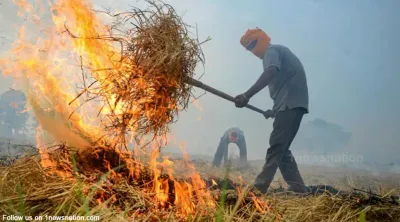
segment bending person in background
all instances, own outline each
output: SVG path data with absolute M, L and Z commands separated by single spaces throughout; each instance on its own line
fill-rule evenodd
M 222 159 L 224 159 L 224 164 L 227 164 L 228 160 L 228 146 L 230 143 L 234 143 L 238 146 L 240 153 L 240 165 L 242 166 L 246 166 L 247 164 L 247 150 L 246 143 L 243 131 L 236 127 L 235 127 L 228 129 L 221 138 L 220 141 L 219 145 L 215 154 L 213 162 L 213 166 L 218 167 L 220 167 Z

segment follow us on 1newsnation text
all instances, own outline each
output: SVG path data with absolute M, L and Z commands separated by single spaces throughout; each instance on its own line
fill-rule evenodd
M 35 216 L 31 216 L 7 215 L 2 215 L 2 221 L 42 221 L 40 220 L 49 221 L 99 221 L 101 217 L 97 216 L 78 216 L 74 215 L 68 216 L 53 216 L 49 215 Z

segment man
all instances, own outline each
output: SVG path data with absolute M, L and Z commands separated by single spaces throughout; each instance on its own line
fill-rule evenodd
M 263 61 L 263 66 L 264 70 L 262 74 L 253 86 L 246 92 L 237 96 L 235 105 L 240 108 L 244 107 L 254 95 L 267 86 L 269 87 L 270 96 L 274 103 L 273 110 L 273 116 L 268 116 L 271 114 L 264 114 L 266 118 L 274 117 L 273 130 L 269 139 L 270 146 L 267 152 L 266 161 L 261 173 L 257 177 L 253 186 L 263 193 L 266 193 L 272 181 L 277 169 L 279 168 L 283 177 L 288 184 L 291 191 L 300 192 L 307 192 L 307 189 L 300 174 L 295 160 L 289 148 L 299 128 L 303 115 L 309 112 L 308 107 L 309 102 L 308 95 L 308 90 L 305 72 L 301 62 L 287 47 L 280 45 L 276 45 L 270 44 L 270 38 L 266 33 L 257 27 L 256 29 L 248 30 L 241 39 L 240 42 L 247 50 L 251 52 Z
M 222 159 L 224 159 L 224 164 L 227 164 L 228 154 L 228 146 L 230 143 L 234 143 L 238 146 L 240 154 L 240 165 L 242 166 L 246 166 L 247 162 L 247 150 L 246 143 L 243 131 L 236 127 L 231 127 L 233 128 L 228 129 L 221 138 L 220 141 L 219 145 L 215 154 L 213 162 L 213 166 L 217 167 L 221 167 L 220 166 Z

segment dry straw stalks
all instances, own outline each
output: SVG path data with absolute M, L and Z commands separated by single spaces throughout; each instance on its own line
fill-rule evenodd
M 91 101 L 99 98 L 111 111 L 108 116 L 108 120 L 105 125 L 107 132 L 114 137 L 120 138 L 117 143 L 126 143 L 125 139 L 126 133 L 134 133 L 137 143 L 144 135 L 151 135 L 160 142 L 165 142 L 165 136 L 168 131 L 169 124 L 175 121 L 179 111 L 187 108 L 192 94 L 192 87 L 185 82 L 194 76 L 195 68 L 198 63 L 204 63 L 204 57 L 200 45 L 205 42 L 199 42 L 197 38 L 192 38 L 188 30 L 189 26 L 185 24 L 170 5 L 154 1 L 147 1 L 150 7 L 145 10 L 134 8 L 130 11 L 115 14 L 105 11 L 96 12 L 107 15 L 114 22 L 109 28 L 108 35 L 92 37 L 98 40 L 104 40 L 104 44 L 120 47 L 120 52 L 112 67 L 105 67 L 101 70 L 91 70 L 92 76 L 96 76 L 96 72 L 107 72 L 106 78 L 101 80 L 99 88 L 93 83 L 89 84 L 85 83 L 86 88 L 78 97 L 85 94 L 89 97 L 85 101 Z M 72 33 L 66 25 L 67 32 L 74 38 L 83 38 Z
M 176 212 L 174 207 L 166 209 L 158 209 L 155 200 L 155 193 L 147 192 L 152 185 L 151 176 L 142 180 L 133 181 L 125 177 L 120 177 L 111 176 L 112 171 L 105 174 L 93 173 L 86 175 L 75 171 L 69 179 L 61 178 L 52 174 L 42 167 L 36 158 L 23 158 L 11 166 L 0 168 L 0 213 L 6 215 L 99 215 L 102 221 L 131 221 L 133 217 L 137 221 L 215 221 L 220 212 L 223 221 L 332 221 L 358 221 L 362 211 L 366 212 L 368 221 L 396 221 L 400 216 L 400 207 L 390 204 L 381 203 L 366 205 L 359 204 L 357 200 L 363 196 L 335 195 L 327 193 L 317 196 L 304 196 L 276 195 L 272 194 L 265 199 L 268 203 L 268 209 L 264 209 L 266 213 L 260 213 L 252 202 L 245 201 L 249 198 L 246 188 L 238 193 L 234 190 L 224 190 L 226 197 L 225 207 L 219 212 L 217 208 L 196 207 L 194 213 L 187 215 L 183 215 Z M 220 193 L 216 190 L 215 196 L 221 205 Z

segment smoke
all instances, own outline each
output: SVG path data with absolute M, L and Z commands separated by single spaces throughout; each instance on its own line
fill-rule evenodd
M 294 142 L 295 146 L 298 146 L 307 151 L 318 153 L 326 153 L 337 152 L 343 149 L 350 142 L 352 137 L 352 133 L 344 131 L 342 127 L 338 125 L 319 118 L 317 118 L 307 123 L 302 125 L 299 130 L 298 134 Z

